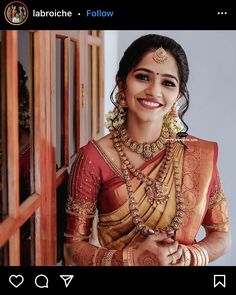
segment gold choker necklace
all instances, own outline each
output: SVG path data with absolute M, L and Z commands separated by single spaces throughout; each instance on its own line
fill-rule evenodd
M 170 135 L 169 131 L 167 127 L 163 126 L 160 137 L 154 142 L 150 143 L 138 143 L 133 140 L 128 136 L 127 131 L 124 125 L 122 125 L 120 129 L 121 139 L 125 146 L 129 148 L 131 151 L 136 152 L 136 153 L 141 155 L 142 158 L 146 161 L 148 161 L 152 159 L 155 153 L 164 148 L 165 145 L 170 136 Z

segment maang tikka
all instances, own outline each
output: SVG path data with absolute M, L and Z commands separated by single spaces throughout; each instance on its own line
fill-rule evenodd
M 153 56 L 152 56 L 154 61 L 158 63 L 164 63 L 168 58 L 168 54 L 164 48 L 163 47 L 159 47 L 153 54 Z

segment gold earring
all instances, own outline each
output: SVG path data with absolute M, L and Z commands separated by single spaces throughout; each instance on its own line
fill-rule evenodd
M 168 129 L 176 134 L 179 132 L 181 132 L 184 128 L 183 124 L 178 115 L 178 112 L 176 103 L 174 103 L 172 107 L 170 112 L 164 116 L 163 123 Z
M 172 106 L 171 110 L 172 111 L 168 114 L 174 118 L 178 118 L 178 115 L 177 106 L 175 102 Z

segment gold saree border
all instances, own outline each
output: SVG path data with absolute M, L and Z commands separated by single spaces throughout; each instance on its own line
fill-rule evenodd
M 185 149 L 183 172 L 182 194 L 184 199 L 185 208 L 184 217 L 184 221 L 182 226 L 176 235 L 177 240 L 185 244 L 190 244 L 194 243 L 197 234 L 202 222 L 208 203 L 208 192 L 216 162 L 216 151 L 217 145 L 216 143 L 199 139 L 192 136 L 188 136 L 189 141 L 185 143 L 189 149 Z

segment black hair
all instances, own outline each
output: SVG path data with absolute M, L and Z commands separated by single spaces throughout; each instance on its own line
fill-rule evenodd
M 119 85 L 123 91 L 126 89 L 126 79 L 129 73 L 143 58 L 148 52 L 154 52 L 158 48 L 162 47 L 167 51 L 174 57 L 178 67 L 178 71 L 180 82 L 180 91 L 183 95 L 185 101 L 180 107 L 178 111 L 179 118 L 183 122 L 185 129 L 183 133 L 187 134 L 188 128 L 187 124 L 184 122 L 183 117 L 189 106 L 189 94 L 187 88 L 187 84 L 189 76 L 189 68 L 187 58 L 185 52 L 181 46 L 174 40 L 168 37 L 155 34 L 149 34 L 141 37 L 135 40 L 126 50 L 121 60 L 120 59 L 119 67 L 116 78 L 117 78 L 117 83 L 112 92 L 110 98 L 113 104 L 117 107 L 117 104 L 114 99 L 113 95 L 117 86 Z M 116 118 L 112 121 L 114 122 Z

